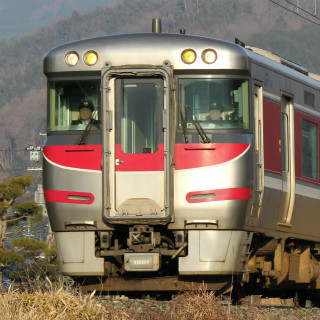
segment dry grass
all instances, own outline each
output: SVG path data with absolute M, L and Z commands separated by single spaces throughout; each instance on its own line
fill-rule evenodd
M 108 313 L 107 309 L 102 306 L 92 299 L 92 296 L 86 295 L 67 289 L 60 288 L 59 290 L 52 290 L 45 292 L 39 291 L 34 293 L 20 292 L 11 290 L 7 293 L 0 294 L 0 320 L 28 320 L 30 319 L 45 320 L 57 319 L 61 320 L 68 319 L 109 319 Z
M 216 299 L 214 292 L 201 289 L 196 291 L 187 292 L 181 295 L 178 295 L 173 304 L 172 311 L 173 319 L 181 319 L 185 320 L 198 319 L 207 319 L 218 320 L 227 319 L 227 312 L 222 306 Z
M 217 300 L 213 292 L 203 290 L 187 292 L 177 296 L 173 301 L 164 304 L 158 308 L 156 300 L 140 300 L 132 301 L 126 300 L 118 303 L 110 302 L 105 303 L 101 300 L 94 298 L 94 292 L 90 295 L 84 294 L 77 290 L 62 287 L 59 289 L 41 290 L 32 293 L 9 290 L 9 292 L 0 294 L 0 320 L 27 320 L 31 319 L 44 320 L 58 319 L 79 320 L 83 319 L 92 320 L 96 319 L 129 320 L 235 320 L 244 319 L 248 320 L 295 319 L 307 318 L 297 310 L 294 314 L 290 316 L 286 313 L 283 315 L 276 314 L 271 315 L 267 310 L 252 306 L 238 309 L 233 307 L 223 307 Z

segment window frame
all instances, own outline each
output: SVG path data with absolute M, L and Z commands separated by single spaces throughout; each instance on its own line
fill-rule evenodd
M 155 77 L 117 77 L 115 81 L 115 88 L 116 92 L 115 99 L 115 106 L 116 110 L 115 114 L 116 128 L 118 134 L 116 136 L 116 143 L 121 145 L 121 151 L 126 154 L 137 154 L 154 153 L 158 152 L 159 144 L 163 144 L 162 127 L 162 122 L 164 103 L 164 85 L 163 78 L 159 76 Z M 126 132 L 127 127 L 124 127 L 124 123 L 125 123 L 123 115 L 124 109 L 124 97 L 123 93 L 124 85 L 129 85 L 140 84 L 152 84 L 157 85 L 157 98 L 156 96 L 157 105 L 154 109 L 155 113 L 154 114 L 155 119 L 151 128 L 155 128 L 152 132 L 153 145 L 149 148 L 144 146 L 143 150 L 150 149 L 145 152 L 129 152 L 125 149 L 130 147 L 122 142 L 128 140 L 124 135 Z M 135 149 L 132 143 L 131 149 Z
M 96 92 L 94 104 L 95 108 L 95 113 L 93 119 L 97 120 L 101 120 L 101 77 L 82 77 L 80 78 L 60 78 L 48 79 L 47 84 L 47 122 L 46 124 L 47 132 L 71 132 L 75 131 L 77 132 L 85 130 L 86 126 L 85 124 L 81 125 L 72 125 L 71 122 L 73 120 L 72 113 L 78 112 L 78 110 L 75 103 L 71 109 L 69 105 L 66 111 L 62 111 L 61 106 L 57 107 L 54 100 L 58 98 L 57 89 L 57 84 L 62 83 L 68 83 L 91 82 L 95 82 L 96 88 Z M 59 124 L 60 119 L 64 119 L 69 118 L 68 124 Z M 62 112 L 67 112 L 70 114 L 66 117 L 61 117 L 60 114 Z M 85 97 L 79 98 L 78 104 L 82 100 L 91 100 L 91 98 Z M 101 126 L 92 126 L 91 129 L 97 130 L 101 130 Z
M 303 179 L 310 179 L 314 181 L 319 181 L 319 124 L 316 122 L 302 117 L 301 120 L 301 175 Z M 305 147 L 304 138 L 304 132 L 303 123 L 306 123 L 314 125 L 315 131 L 313 139 L 315 139 L 316 154 L 315 155 L 316 159 L 314 159 L 314 156 L 312 152 L 310 158 L 309 156 L 307 161 L 306 156 L 304 158 L 304 145 Z M 306 175 L 304 170 L 304 159 L 306 159 L 305 161 L 310 162 L 309 160 L 311 159 L 311 163 L 315 163 L 316 165 L 316 169 L 315 167 L 316 173 L 316 177 L 314 177 L 313 172 L 310 177 Z M 310 131 L 308 131 L 309 134 L 308 139 L 310 139 Z M 312 149 L 312 146 L 309 148 Z M 313 171 L 313 169 L 310 170 Z
M 209 128 L 205 127 L 203 128 L 206 133 L 223 133 L 227 132 L 244 133 L 251 133 L 252 131 L 252 81 L 250 77 L 245 75 L 237 76 L 239 75 L 232 75 L 210 74 L 179 74 L 175 76 L 176 89 L 175 98 L 177 106 L 177 111 L 176 124 L 177 132 L 182 133 L 183 129 L 181 124 L 180 95 L 180 91 L 179 84 L 181 79 L 193 79 L 198 80 L 205 79 L 207 80 L 214 79 L 243 80 L 248 82 L 248 105 L 247 109 L 248 119 L 248 128 L 235 128 L 237 127 L 225 128 L 222 127 L 218 128 Z M 198 130 L 194 127 L 190 128 L 186 127 L 186 133 L 191 134 L 196 134 Z

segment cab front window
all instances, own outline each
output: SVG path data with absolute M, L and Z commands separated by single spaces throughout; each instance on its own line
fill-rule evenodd
M 90 121 L 91 125 L 91 129 L 98 129 L 100 126 L 99 118 L 100 110 L 100 80 L 85 80 L 83 81 L 57 81 L 48 83 L 48 113 L 47 122 L 48 131 L 84 130 Z
M 198 124 L 205 130 L 216 129 L 249 129 L 249 81 L 244 79 L 230 78 L 179 78 L 179 105 L 180 113 L 179 117 L 180 121 L 179 126 L 187 129 L 195 129 Z

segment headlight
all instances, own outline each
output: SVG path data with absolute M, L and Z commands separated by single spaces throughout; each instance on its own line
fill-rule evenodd
M 211 49 L 207 49 L 203 51 L 201 56 L 203 61 L 208 64 L 211 64 L 215 62 L 217 58 L 217 52 L 216 54 L 215 50 Z
M 78 62 L 79 61 L 79 57 L 77 53 L 73 51 L 69 52 L 68 52 L 65 57 L 65 61 L 67 65 L 71 66 L 75 66 Z
M 98 59 L 98 56 L 96 52 L 92 51 L 87 51 L 89 52 L 86 52 L 84 56 L 84 60 L 87 65 L 91 66 L 97 63 Z
M 182 52 L 181 57 L 182 61 L 187 64 L 192 64 L 196 59 L 196 53 L 194 50 L 190 49 L 187 49 Z

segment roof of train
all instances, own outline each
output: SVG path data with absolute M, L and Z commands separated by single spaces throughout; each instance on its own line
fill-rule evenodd
M 250 59 L 256 63 L 264 66 L 265 67 L 284 74 L 289 77 L 291 77 L 299 81 L 309 82 L 311 84 L 319 88 L 320 84 L 320 75 L 310 72 L 305 68 L 293 62 L 279 56 L 270 51 L 259 48 L 248 46 L 246 46 Z
M 250 63 L 253 62 L 301 81 L 307 82 L 311 85 L 320 88 L 320 76 L 309 72 L 304 68 L 294 63 L 280 57 L 269 51 L 257 48 L 247 46 L 243 46 L 233 43 L 208 37 L 180 34 L 156 33 L 134 33 L 132 34 L 110 35 L 88 39 L 79 40 L 58 46 L 50 50 L 47 54 L 44 60 L 44 73 L 48 76 L 68 71 L 81 72 L 96 71 L 96 74 L 100 74 L 102 68 L 107 64 L 116 67 L 130 65 L 144 65 L 161 66 L 167 59 L 173 65 L 175 70 L 184 70 L 193 69 L 202 70 L 207 69 L 216 70 L 238 70 L 250 72 Z M 194 63 L 189 65 L 184 63 L 181 59 L 181 53 L 186 49 L 194 49 L 197 55 L 197 59 Z M 217 54 L 217 60 L 212 64 L 206 64 L 201 59 L 201 53 L 208 48 L 214 49 Z M 95 51 L 98 55 L 98 62 L 93 66 L 87 66 L 81 58 L 89 50 Z M 65 62 L 65 56 L 68 51 L 73 51 L 77 52 L 80 58 L 77 65 L 70 67 Z
M 44 62 L 44 73 L 48 75 L 52 72 L 77 71 L 101 71 L 107 62 L 113 66 L 136 65 L 146 65 L 161 66 L 165 60 L 169 60 L 175 69 L 222 69 L 249 70 L 249 65 L 248 56 L 244 48 L 236 44 L 220 40 L 205 37 L 188 35 L 160 33 L 141 33 L 139 34 L 132 34 L 114 35 L 82 40 L 62 45 L 50 50 L 46 56 Z M 75 51 L 81 57 L 89 50 L 93 50 L 98 54 L 99 60 L 94 66 L 89 67 L 81 59 L 77 65 L 72 67 L 68 67 L 65 62 L 65 56 L 68 51 Z M 197 59 L 192 65 L 188 65 L 182 62 L 181 57 L 181 52 L 186 49 L 194 49 L 197 54 Z M 201 59 L 201 53 L 208 48 L 214 49 L 217 53 L 217 60 L 211 65 L 204 63 Z

